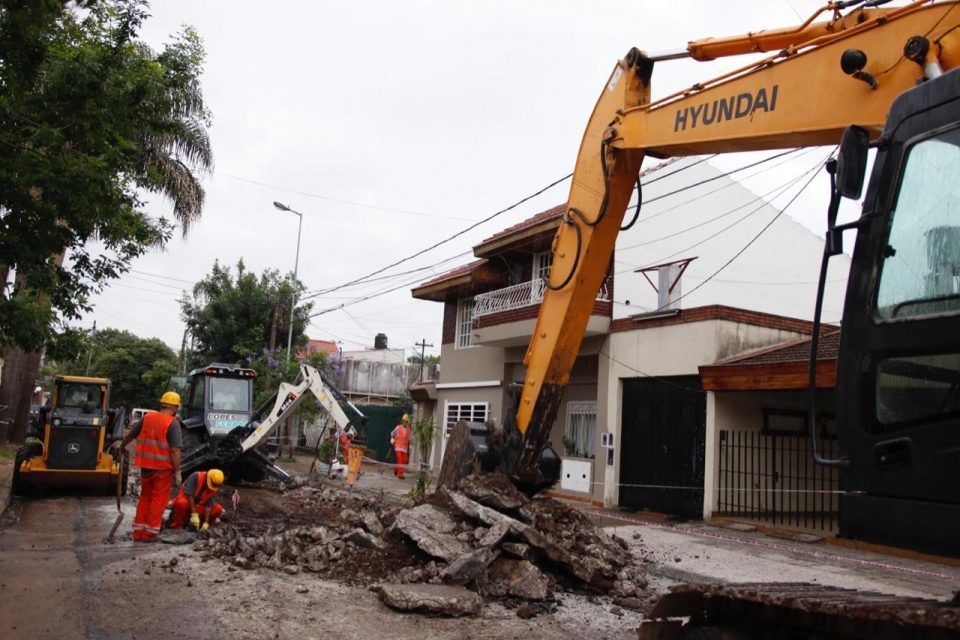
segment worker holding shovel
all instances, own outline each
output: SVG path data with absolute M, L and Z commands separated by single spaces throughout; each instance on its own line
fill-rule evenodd
M 179 394 L 169 390 L 159 399 L 160 410 L 146 414 L 121 441 L 111 446 L 111 453 L 119 454 L 131 441 L 136 440 L 134 462 L 141 470 L 141 491 L 133 524 L 133 540 L 140 542 L 154 541 L 161 530 L 163 514 L 169 499 L 171 486 L 179 486 L 181 481 L 180 454 L 182 443 L 180 424 L 176 417 L 181 401 Z

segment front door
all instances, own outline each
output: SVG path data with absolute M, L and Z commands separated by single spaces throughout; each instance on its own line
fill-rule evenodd
M 706 406 L 706 399 L 698 376 L 678 376 L 659 379 L 646 378 L 623 380 L 623 389 L 620 470 L 620 506 L 639 509 L 650 509 L 669 514 L 696 517 L 702 517 L 703 499 Z

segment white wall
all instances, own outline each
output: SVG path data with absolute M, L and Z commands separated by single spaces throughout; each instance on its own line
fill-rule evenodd
M 682 187 L 722 174 L 708 162 L 696 163 L 700 158 L 685 158 L 646 176 L 645 182 L 673 172 L 678 172 L 644 187 L 644 204 L 638 223 L 618 236 L 615 257 L 614 318 L 623 318 L 657 308 L 657 294 L 636 268 L 697 256 L 681 279 L 681 291 L 689 293 L 679 301 L 682 308 L 719 304 L 812 320 L 823 240 L 786 214 L 782 215 L 741 255 L 700 289 L 692 290 L 732 258 L 777 215 L 778 209 L 760 202 L 757 195 L 726 176 L 657 201 L 651 200 Z M 841 317 L 850 257 L 842 255 L 831 259 L 824 309 L 824 321 L 835 322 Z M 720 231 L 740 219 L 730 230 Z M 786 198 L 775 201 L 786 205 Z M 656 283 L 656 273 L 650 277 Z

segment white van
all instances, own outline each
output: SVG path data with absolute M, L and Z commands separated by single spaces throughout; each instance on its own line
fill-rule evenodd
M 155 411 L 151 409 L 141 408 L 135 408 L 131 410 L 130 422 L 131 424 L 137 421 L 142 419 L 146 414 Z

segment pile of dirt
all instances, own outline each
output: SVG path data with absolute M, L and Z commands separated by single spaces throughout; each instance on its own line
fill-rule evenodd
M 245 489 L 235 511 L 227 514 L 226 522 L 194 545 L 204 556 L 220 558 L 242 569 L 267 568 L 290 573 L 310 572 L 356 585 L 421 584 L 461 585 L 487 599 L 497 599 L 529 615 L 555 607 L 554 591 L 560 590 L 611 596 L 615 605 L 636 610 L 645 609 L 651 599 L 640 561 L 632 556 L 626 543 L 594 526 L 582 513 L 548 497 L 526 498 L 504 476 L 482 475 L 465 477 L 457 491 L 443 488 L 424 502 L 412 507 L 383 495 L 351 491 L 327 484 L 308 484 L 287 490 L 263 487 Z

